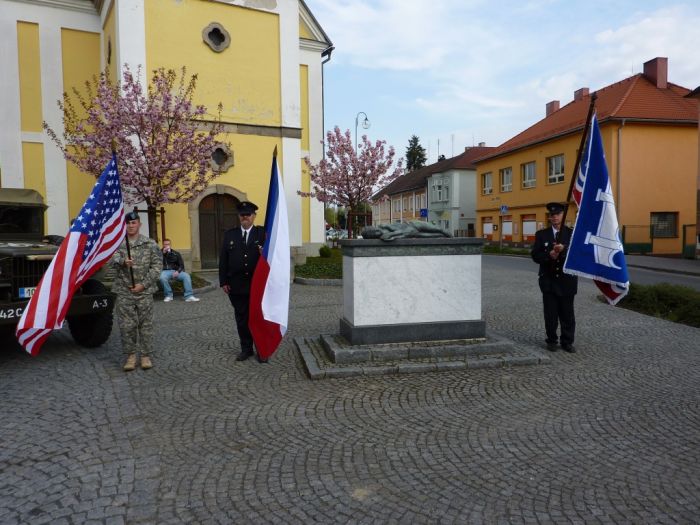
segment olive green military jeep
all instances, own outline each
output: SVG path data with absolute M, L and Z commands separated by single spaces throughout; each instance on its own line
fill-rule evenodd
M 44 216 L 46 207 L 40 194 L 33 190 L 0 188 L 0 330 L 4 334 L 14 330 L 43 275 L 57 251 L 61 238 L 57 236 L 44 236 Z M 66 318 L 70 332 L 77 343 L 86 347 L 96 347 L 101 345 L 109 338 L 112 328 L 114 297 L 99 280 L 93 278 L 87 280 L 74 295 Z

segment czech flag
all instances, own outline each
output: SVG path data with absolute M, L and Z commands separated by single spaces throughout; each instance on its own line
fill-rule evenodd
M 275 352 L 287 330 L 288 320 L 290 285 L 290 247 L 287 208 L 282 183 L 277 164 L 277 148 L 273 154 L 270 184 L 264 225 L 266 236 L 261 256 L 256 266 L 251 284 L 249 319 L 249 326 L 260 358 L 267 359 Z

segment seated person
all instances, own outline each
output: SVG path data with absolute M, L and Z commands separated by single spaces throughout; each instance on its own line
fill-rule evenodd
M 174 279 L 183 283 L 185 301 L 190 302 L 197 302 L 200 300 L 193 295 L 191 279 L 188 273 L 184 271 L 184 264 L 183 259 L 179 252 L 171 249 L 171 239 L 164 239 L 162 251 L 163 253 L 163 269 L 160 274 L 160 281 L 163 287 L 164 295 L 164 302 L 169 302 L 173 300 L 173 292 L 169 280 Z

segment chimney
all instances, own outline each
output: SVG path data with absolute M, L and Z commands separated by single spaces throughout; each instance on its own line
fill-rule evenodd
M 546 117 L 550 116 L 553 113 L 560 109 L 560 103 L 558 100 L 554 100 L 549 102 L 546 104 Z
M 579 89 L 574 92 L 574 101 L 578 101 L 583 100 L 584 97 L 589 95 L 589 88 L 585 87 Z
M 485 142 L 479 142 L 478 145 L 478 147 L 484 147 L 486 146 Z
M 644 63 L 643 68 L 645 76 L 660 89 L 667 89 L 668 64 L 668 57 L 658 57 Z

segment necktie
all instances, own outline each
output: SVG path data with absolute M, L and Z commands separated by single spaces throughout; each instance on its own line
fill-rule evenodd
M 243 238 L 244 244 L 247 244 L 247 231 L 244 230 L 243 234 Z

